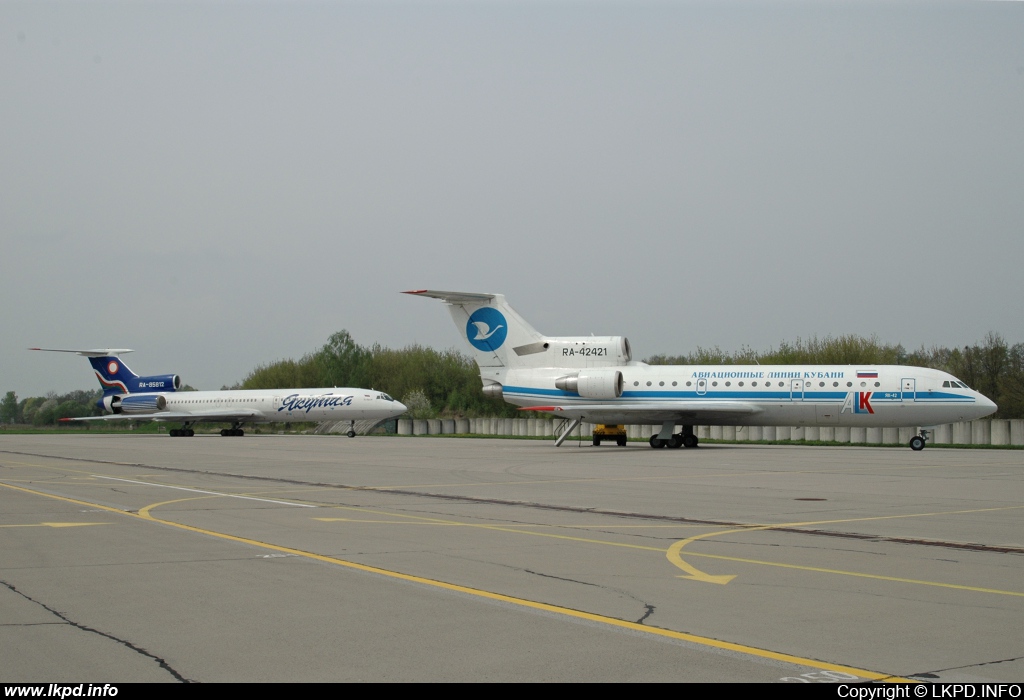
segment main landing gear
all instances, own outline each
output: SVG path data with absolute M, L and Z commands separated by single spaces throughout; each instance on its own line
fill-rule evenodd
M 222 429 L 219 434 L 223 437 L 233 436 L 238 437 L 244 436 L 244 432 L 241 428 L 241 422 L 237 422 L 229 429 Z
M 910 439 L 909 444 L 910 448 L 915 451 L 919 451 L 923 450 L 929 437 L 929 431 L 925 429 L 921 429 L 920 434 L 915 436 Z
M 356 437 L 356 431 L 355 433 L 354 426 L 355 421 L 354 419 L 350 421 L 350 428 L 347 432 L 347 437 L 352 438 Z
M 651 437 L 649 443 L 652 448 L 659 449 L 665 447 L 676 449 L 681 447 L 694 448 L 698 446 L 699 442 L 697 437 L 693 431 L 693 425 L 683 425 L 683 432 L 674 434 L 671 432 L 674 427 L 674 423 L 666 422 L 663 426 L 661 431 Z
M 171 429 L 168 434 L 172 437 L 194 437 L 194 431 L 191 426 L 194 425 L 194 422 L 185 422 L 181 429 Z

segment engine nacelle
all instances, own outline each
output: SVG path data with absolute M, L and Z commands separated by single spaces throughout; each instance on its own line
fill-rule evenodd
M 482 393 L 487 397 L 503 399 L 503 384 L 489 380 L 485 380 L 485 384 L 482 388 Z
M 589 370 L 558 378 L 555 382 L 556 387 L 564 391 L 579 394 L 581 398 L 598 399 L 615 399 L 621 397 L 623 390 L 623 376 L 621 371 L 607 369 L 609 370 Z
M 119 398 L 119 404 L 117 408 L 113 408 L 113 399 L 111 402 L 113 412 L 125 414 L 150 414 L 165 410 L 167 403 L 166 399 L 163 395 L 157 394 L 131 394 L 131 395 L 120 397 L 111 397 L 115 399 Z
M 151 392 L 155 391 L 170 392 L 181 390 L 181 380 L 179 376 L 175 374 L 167 374 L 133 378 L 127 384 L 130 392 Z

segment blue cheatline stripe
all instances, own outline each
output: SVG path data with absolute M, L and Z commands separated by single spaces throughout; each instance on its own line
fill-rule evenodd
M 757 402 L 772 402 L 785 401 L 817 403 L 843 403 L 849 393 L 858 393 L 853 391 L 805 391 L 802 396 L 798 393 L 794 396 L 790 391 L 709 391 L 703 394 L 698 394 L 694 391 L 654 391 L 624 391 L 620 399 L 608 399 L 600 401 L 612 401 L 626 403 L 643 400 L 669 401 L 681 399 L 707 401 L 711 403 L 722 400 Z M 577 402 L 592 403 L 595 399 L 587 399 L 575 394 L 556 389 L 545 389 L 510 385 L 504 387 L 503 394 L 530 397 L 550 397 L 566 399 L 570 403 Z M 916 402 L 943 403 L 976 403 L 975 397 L 942 393 L 937 395 L 933 392 L 932 394 L 917 393 Z M 895 395 L 886 397 L 879 391 L 872 391 L 871 403 L 888 403 L 915 402 L 914 396 L 903 397 L 899 392 L 886 392 Z

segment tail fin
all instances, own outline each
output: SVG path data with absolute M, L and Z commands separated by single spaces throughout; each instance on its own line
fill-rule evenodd
M 472 349 L 474 358 L 484 375 L 485 369 L 508 368 L 520 365 L 519 357 L 545 350 L 545 338 L 527 322 L 505 301 L 505 296 L 498 294 L 464 293 L 430 290 L 415 290 L 404 293 L 440 299 L 446 302 L 452 318 L 463 337 Z
M 74 353 L 88 358 L 104 391 L 104 395 L 127 394 L 134 390 L 138 391 L 137 382 L 139 377 L 122 362 L 119 355 L 133 351 L 129 349 L 111 349 L 77 350 L 31 348 L 29 349 L 40 351 Z

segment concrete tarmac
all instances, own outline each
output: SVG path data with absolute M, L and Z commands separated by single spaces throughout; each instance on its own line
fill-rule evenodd
M 1024 451 L 711 445 L 692 450 L 654 450 L 638 442 L 624 448 L 529 440 L 259 435 L 242 438 L 90 435 L 40 436 L 0 435 L 0 679 L 6 682 L 251 681 L 696 681 L 818 682 L 910 678 L 956 682 L 1006 682 L 1024 679 Z

